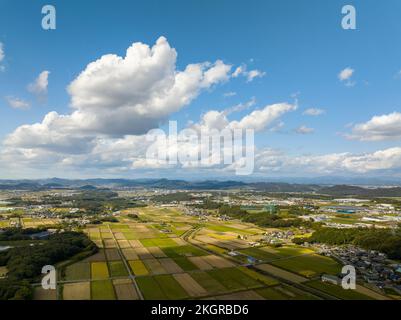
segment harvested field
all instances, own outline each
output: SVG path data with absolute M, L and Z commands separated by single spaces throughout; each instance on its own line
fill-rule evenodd
M 137 254 L 140 258 L 141 259 L 152 259 L 153 257 L 147 249 L 148 248 L 141 247 L 143 248 L 136 248 L 134 249 Z
M 175 261 L 170 258 L 162 258 L 164 259 L 159 259 L 159 261 L 167 273 L 178 273 L 183 272 L 183 270 Z
M 120 280 L 114 280 L 113 283 L 116 294 L 118 300 L 137 300 L 140 298 L 139 297 L 134 286 L 134 285 L 130 279 L 122 279 Z
M 300 276 L 291 272 L 286 271 L 277 267 L 267 264 L 262 264 L 255 267 L 257 268 L 280 278 L 286 279 L 293 282 L 297 283 L 301 283 L 307 281 L 308 281 L 308 279 Z
M 136 252 L 133 248 L 128 248 L 126 249 L 122 249 L 122 252 L 124 256 L 126 259 L 127 260 L 137 260 L 138 258 L 138 256 Z
M 79 283 L 64 284 L 63 287 L 63 299 L 66 300 L 89 300 L 91 299 L 91 295 L 90 282 L 81 282 Z
M 105 239 L 103 240 L 105 248 L 117 248 L 117 245 L 114 239 Z
M 102 262 L 106 261 L 106 258 L 103 250 L 99 250 L 99 252 L 83 260 L 83 262 Z
M 174 277 L 177 281 L 191 297 L 197 297 L 202 296 L 207 294 L 207 291 L 197 282 L 188 274 L 175 274 Z
M 167 257 L 165 253 L 158 247 L 149 247 L 147 248 L 150 253 L 156 258 L 162 258 Z
M 143 247 L 142 243 L 138 240 L 129 240 L 129 243 L 132 248 L 138 248 Z
M 147 260 L 143 260 L 143 262 L 146 266 L 149 271 L 153 274 L 162 274 L 166 273 L 166 271 L 157 259 L 145 259 Z
M 118 244 L 121 249 L 130 248 L 131 248 L 131 247 L 128 240 L 117 240 Z
M 106 256 L 108 261 L 117 261 L 121 259 L 121 258 L 117 249 L 105 249 Z
M 57 300 L 57 295 L 56 290 L 46 290 L 41 287 L 36 287 L 34 290 L 33 300 Z
M 189 257 L 188 259 L 201 270 L 209 270 L 213 269 L 213 266 L 208 263 L 204 258 L 205 257 Z
M 258 294 L 254 291 L 250 290 L 251 291 L 246 291 L 238 292 L 230 294 L 219 296 L 216 297 L 217 300 L 265 300 L 262 296 Z
M 213 255 L 209 255 L 201 258 L 207 261 L 206 262 L 216 268 L 224 268 L 236 266 L 232 262 L 221 257 Z

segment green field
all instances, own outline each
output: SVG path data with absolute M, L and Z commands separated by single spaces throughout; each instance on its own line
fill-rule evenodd
M 213 294 L 219 294 L 227 292 L 227 289 L 222 284 L 207 273 L 205 272 L 193 272 L 195 273 L 191 273 L 191 277 L 200 284 L 201 284 L 202 287 L 206 289 L 208 293 Z
M 268 286 L 271 286 L 279 284 L 280 283 L 276 280 L 270 277 L 263 275 L 258 272 L 245 267 L 239 267 L 238 269 L 247 275 L 256 280 Z
M 107 280 L 103 280 L 105 281 L 92 281 L 91 284 L 91 295 L 93 300 L 114 300 L 115 298 L 114 288 L 111 281 Z
M 166 296 L 157 282 L 153 277 L 141 277 L 136 279 L 137 284 L 145 299 L 150 300 L 166 300 L 167 298 Z
M 162 248 L 163 251 L 168 257 L 173 258 L 183 257 L 200 256 L 206 255 L 208 254 L 204 251 L 193 246 L 189 245 L 184 245 L 186 246 L 178 246 L 172 247 Z
M 97 280 L 101 280 L 109 278 L 109 274 L 108 267 L 106 262 L 92 262 L 91 265 L 91 275 L 92 279 Z
M 141 260 L 135 260 L 131 261 L 128 261 L 129 264 L 133 273 L 137 276 L 141 276 L 146 275 L 150 272 L 148 270 Z
M 210 276 L 227 288 L 230 292 L 232 290 L 247 289 L 260 287 L 262 286 L 260 282 L 254 279 L 243 272 L 236 268 L 228 268 L 224 269 L 215 269 L 207 272 Z
M 341 272 L 341 267 L 339 263 L 332 259 L 328 257 L 321 256 L 316 254 L 311 255 L 297 256 L 285 259 L 272 261 L 271 264 L 289 271 L 291 271 L 307 277 L 312 277 L 324 273 L 331 274 L 335 275 Z
M 318 298 L 307 293 L 292 287 L 285 285 L 273 286 L 275 287 L 256 289 L 255 291 L 267 300 L 315 300 Z
M 188 295 L 186 292 L 176 280 L 170 275 L 157 275 L 159 276 L 154 276 L 154 278 L 159 285 L 166 296 L 167 298 L 171 300 L 175 300 L 184 299 L 188 297 Z
M 319 280 L 315 280 L 305 283 L 306 285 L 319 290 L 327 293 L 340 299 L 349 300 L 371 300 L 373 299 L 369 297 L 358 292 L 354 290 L 346 290 L 341 287 L 341 286 L 328 283 L 325 283 Z
M 176 247 L 177 245 L 175 241 L 169 238 L 161 238 L 163 239 L 157 238 L 153 238 L 155 239 L 143 239 L 139 241 L 146 247 Z
M 278 259 L 282 256 L 278 254 L 265 251 L 258 248 L 248 248 L 246 249 L 239 250 L 242 254 L 253 257 L 254 258 L 262 261 L 267 262 L 277 259 Z
M 91 275 L 91 273 L 90 264 L 88 263 L 82 262 L 84 263 L 76 263 L 66 267 L 65 272 L 65 280 L 69 281 L 82 280 L 86 280 L 90 279 Z
M 185 257 L 175 257 L 173 259 L 177 265 L 178 265 L 185 271 L 189 271 L 198 270 L 198 267 L 195 265 L 189 260 Z
M 142 293 L 146 299 L 153 300 L 171 300 L 184 299 L 188 297 L 187 293 L 175 279 L 170 275 L 160 275 L 156 276 L 152 276 L 142 277 L 136 279 L 138 285 Z
M 119 277 L 128 276 L 128 272 L 125 267 L 124 263 L 120 261 L 111 261 L 113 262 L 109 262 L 109 266 L 110 272 L 112 277 Z

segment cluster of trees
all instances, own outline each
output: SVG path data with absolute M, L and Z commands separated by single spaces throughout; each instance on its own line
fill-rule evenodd
M 6 266 L 8 271 L 6 280 L 0 280 L 0 300 L 17 299 L 29 299 L 32 297 L 31 282 L 38 279 L 41 273 L 42 267 L 46 265 L 53 265 L 57 263 L 73 257 L 78 260 L 97 252 L 98 248 L 85 234 L 76 232 L 66 232 L 50 235 L 47 241 L 33 246 L 24 246 L 12 248 L 4 252 L 0 253 L 0 266 Z
M 368 250 L 374 250 L 382 252 L 386 254 L 393 259 L 401 259 L 401 228 L 399 227 L 395 230 L 370 228 L 372 229 L 361 229 L 363 228 L 350 229 L 321 228 L 315 231 L 309 239 L 302 239 L 304 241 L 334 245 L 352 244 Z
M 152 200 L 163 203 L 169 203 L 175 201 L 189 201 L 193 198 L 189 193 L 185 192 L 177 192 L 175 193 L 168 194 L 162 195 L 158 195 L 153 197 Z
M 97 219 L 93 219 L 89 222 L 92 224 L 103 224 L 101 223 L 106 222 L 117 223 L 119 220 L 115 217 L 109 216 L 111 217 L 105 217 Z
M 0 232 L 0 241 L 14 241 L 25 240 L 29 240 L 31 239 L 31 235 L 37 233 L 44 231 L 48 229 L 48 227 L 40 227 L 36 228 L 29 228 L 25 229 L 19 228 L 9 228 L 5 229 L 1 234 Z
M 224 205 L 219 208 L 219 214 L 226 215 L 235 218 L 240 219 L 245 222 L 250 222 L 262 227 L 272 227 L 276 228 L 283 227 L 288 227 L 309 226 L 310 223 L 298 218 L 290 218 L 284 219 L 278 215 L 275 214 L 273 215 L 268 212 L 250 213 L 242 209 L 238 206 L 230 206 Z

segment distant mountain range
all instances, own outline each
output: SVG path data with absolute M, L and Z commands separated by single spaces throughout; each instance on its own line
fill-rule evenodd
M 52 178 L 53 179 L 29 180 L 0 180 L 0 190 L 29 190 L 33 191 L 51 189 L 68 189 L 95 190 L 99 188 L 148 188 L 178 190 L 228 190 L 237 189 L 262 191 L 272 193 L 312 193 L 328 195 L 337 197 L 348 196 L 375 197 L 401 197 L 401 186 L 382 187 L 373 187 L 359 186 L 348 184 L 336 185 L 314 184 L 287 183 L 281 182 L 249 182 L 229 180 L 225 181 L 214 180 L 198 181 L 175 180 L 163 179 L 137 179 L 133 180 L 125 179 L 93 179 L 75 180 Z

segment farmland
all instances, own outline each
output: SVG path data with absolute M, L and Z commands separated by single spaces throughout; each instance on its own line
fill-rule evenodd
M 279 246 L 260 245 L 256 246 L 249 244 L 261 237 L 266 232 L 263 228 L 236 220 L 224 222 L 212 217 L 202 223 L 195 217 L 185 215 L 179 208 L 150 206 L 121 211 L 117 217 L 116 222 L 106 222 L 99 224 L 88 224 L 81 230 L 98 246 L 98 252 L 79 261 L 75 260 L 67 261 L 59 267 L 59 294 L 50 294 L 36 287 L 34 298 L 42 300 L 54 299 L 75 300 L 131 300 L 150 299 L 172 300 L 181 299 L 252 299 L 285 300 L 322 299 L 326 293 L 340 299 L 363 298 L 367 296 L 357 292 L 351 293 L 344 292 L 340 287 L 323 283 L 319 279 L 321 274 L 339 274 L 341 267 L 335 260 L 318 254 L 312 249 L 290 244 Z M 34 218 L 22 220 L 25 225 L 38 225 Z M 134 213 L 138 216 L 134 220 L 128 215 Z M 251 258 L 254 266 L 248 265 Z

